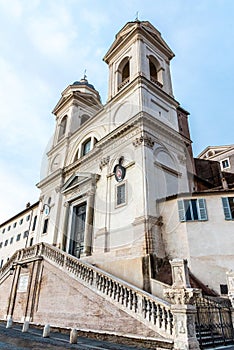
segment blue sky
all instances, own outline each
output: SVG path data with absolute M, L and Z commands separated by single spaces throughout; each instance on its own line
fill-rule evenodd
M 1 152 L 0 163 L 0 223 L 21 210 L 29 200 L 32 204 L 38 199 L 39 193 L 34 184 L 39 183 L 41 163 L 46 146 L 54 130 L 54 118 L 51 112 L 66 86 L 82 77 L 85 68 L 87 71 L 88 79 L 100 93 L 104 104 L 106 100 L 108 76 L 108 69 L 102 59 L 113 41 L 116 33 L 129 21 L 134 20 L 139 10 L 139 20 L 148 20 L 161 32 L 163 37 L 176 55 L 171 64 L 174 94 L 181 106 L 190 112 L 190 125 L 195 156 L 209 145 L 233 144 L 233 117 L 232 104 L 234 92 L 234 37 L 233 32 L 234 0 L 131 0 L 127 1 L 83 0 L 0 0 L 0 148 Z

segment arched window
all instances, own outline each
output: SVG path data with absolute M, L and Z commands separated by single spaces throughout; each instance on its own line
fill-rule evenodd
M 121 62 L 118 68 L 118 90 L 120 90 L 125 85 L 129 82 L 130 76 L 130 66 L 129 57 L 125 57 Z
M 89 116 L 85 114 L 81 116 L 80 119 L 80 125 L 84 124 L 89 118 Z
M 161 87 L 163 86 L 162 68 L 161 67 L 157 59 L 153 56 L 149 56 L 149 68 L 150 78 L 151 82 L 152 82 L 157 85 Z
M 129 61 L 127 61 L 123 68 L 122 73 L 122 82 L 123 82 L 127 79 L 129 79 L 129 75 L 130 71 L 129 66 Z
M 82 145 L 82 156 L 86 155 L 89 151 L 90 153 L 91 147 L 91 138 L 88 138 Z
M 59 131 L 58 140 L 59 140 L 65 135 L 67 123 L 67 116 L 68 115 L 64 116 L 59 126 Z
M 150 59 L 149 63 L 150 71 L 150 77 L 155 80 L 157 81 L 157 71 L 156 67 L 152 61 Z

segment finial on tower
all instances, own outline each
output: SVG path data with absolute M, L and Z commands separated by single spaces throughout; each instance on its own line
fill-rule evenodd
M 87 70 L 85 68 L 84 73 L 83 79 L 86 80 L 87 80 L 87 75 L 86 74 Z
M 139 22 L 139 11 L 137 11 L 136 14 L 135 21 L 138 22 Z

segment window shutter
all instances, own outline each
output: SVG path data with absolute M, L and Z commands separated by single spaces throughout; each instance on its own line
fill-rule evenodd
M 228 199 L 227 197 L 223 197 L 222 200 L 223 207 L 225 218 L 225 220 L 232 220 L 232 216 L 230 208 Z
M 204 221 L 208 220 L 206 206 L 205 199 L 201 198 L 203 199 L 198 199 L 198 204 L 200 216 L 200 220 Z
M 178 206 L 179 220 L 182 222 L 186 221 L 185 214 L 184 202 L 183 200 L 179 200 L 178 202 Z

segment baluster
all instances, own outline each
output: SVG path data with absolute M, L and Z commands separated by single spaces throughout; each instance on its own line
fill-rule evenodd
M 120 292 L 120 286 L 118 282 L 116 286 L 117 287 L 116 290 L 117 300 L 119 303 L 120 299 L 120 294 L 121 290 Z
M 125 306 L 128 307 L 129 307 L 129 291 L 126 287 L 125 289 Z
M 171 336 L 173 333 L 173 315 L 171 311 L 170 310 L 168 311 L 169 315 L 169 325 L 170 329 L 169 327 L 170 331 Z
M 124 296 L 124 291 L 123 286 L 120 286 L 120 301 L 123 306 Z
M 146 305 L 146 300 L 144 296 L 142 299 L 142 314 L 145 319 L 146 317 L 146 310 L 147 306 Z
M 164 315 L 164 327 L 165 331 L 167 331 L 168 321 L 168 313 L 165 307 L 164 307 L 163 311 Z
M 162 327 L 163 317 L 162 307 L 159 305 L 158 308 L 158 313 L 159 327 L 160 329 Z
M 153 302 L 152 309 L 153 320 L 153 324 L 156 325 L 157 317 L 157 306 L 155 302 Z
M 149 322 L 151 322 L 152 316 L 152 302 L 148 300 L 148 311 L 147 309 L 148 313 L 148 318 Z
M 118 286 L 116 282 L 114 282 L 113 289 L 113 296 L 114 300 L 118 300 Z

